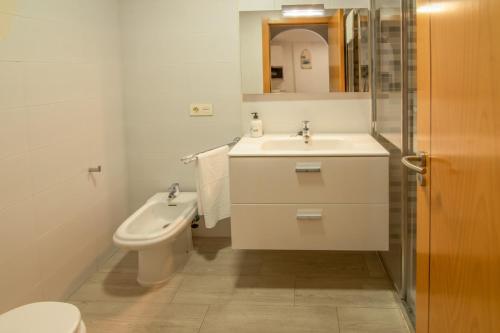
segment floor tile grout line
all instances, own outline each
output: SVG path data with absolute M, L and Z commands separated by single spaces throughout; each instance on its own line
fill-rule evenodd
M 185 277 L 186 276 L 182 275 L 182 279 L 178 286 L 175 288 L 175 292 L 173 293 L 172 297 L 168 303 L 171 304 L 175 304 L 174 301 L 177 294 L 181 288 L 185 281 Z
M 205 323 L 205 320 L 208 313 L 212 305 L 208 305 L 203 315 L 203 317 L 200 325 L 198 329 L 198 333 L 200 333 L 204 323 Z
M 341 333 L 341 327 L 340 318 L 339 311 L 339 307 L 336 307 L 337 323 L 338 328 L 338 332 Z

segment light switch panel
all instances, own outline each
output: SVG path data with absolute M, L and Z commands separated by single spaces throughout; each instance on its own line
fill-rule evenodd
M 211 104 L 191 104 L 190 109 L 190 115 L 193 116 L 212 116 L 213 114 L 213 105 Z

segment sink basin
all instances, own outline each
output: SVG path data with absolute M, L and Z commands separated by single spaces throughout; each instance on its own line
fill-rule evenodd
M 310 139 L 309 143 L 306 144 L 303 137 L 284 134 L 269 134 L 259 138 L 243 137 L 233 148 L 229 153 L 229 157 L 262 156 L 388 156 L 389 154 L 370 134 L 313 134 Z
M 320 137 L 312 138 L 307 144 L 302 137 L 293 138 L 271 139 L 263 142 L 261 145 L 261 149 L 265 151 L 298 151 L 302 150 L 315 151 L 313 150 L 322 151 L 330 151 L 336 149 L 343 149 L 343 150 L 352 148 L 353 143 L 341 138 L 324 138 Z

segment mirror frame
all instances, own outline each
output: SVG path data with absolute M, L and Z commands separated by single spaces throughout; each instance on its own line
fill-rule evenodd
M 368 36 L 369 40 L 368 47 L 368 54 L 370 55 L 369 68 L 369 76 L 370 88 L 368 92 L 340 92 L 318 93 L 298 93 L 294 92 L 272 93 L 246 93 L 242 91 L 242 102 L 263 101 L 282 101 L 305 100 L 331 100 L 354 99 L 371 99 L 374 93 L 373 89 L 374 85 L 373 71 L 374 61 L 372 52 L 373 44 L 372 10 L 370 5 L 367 7 L 363 6 L 340 6 L 338 7 L 328 7 L 329 10 L 334 9 L 342 10 L 351 9 L 366 9 L 368 12 Z M 266 8 L 252 8 L 252 10 L 245 10 L 239 9 L 239 15 L 246 12 L 267 11 L 280 11 L 273 7 Z M 281 19 L 275 18 L 269 20 L 279 21 Z M 319 17 L 320 19 L 325 17 Z

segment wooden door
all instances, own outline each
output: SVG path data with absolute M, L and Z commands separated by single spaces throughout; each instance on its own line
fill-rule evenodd
M 330 92 L 345 92 L 345 46 L 344 11 L 340 8 L 336 13 L 336 14 L 330 17 L 328 21 L 328 30 L 329 60 Z
M 265 18 L 262 22 L 262 44 L 263 66 L 263 93 L 271 93 L 271 63 L 270 56 L 271 58 L 270 49 L 270 26 L 269 19 Z
M 418 216 L 418 233 L 429 233 L 420 237 L 418 253 L 422 256 L 419 262 L 417 302 L 417 331 L 433 333 L 500 333 L 500 85 L 498 81 L 500 73 L 500 0 L 461 0 L 433 2 L 421 0 L 417 28 L 419 55 L 418 67 L 419 94 L 419 134 L 423 135 L 422 149 L 430 148 L 430 171 L 428 188 L 418 193 L 419 206 L 430 215 Z M 430 38 L 425 42 L 425 33 Z M 426 251 L 430 254 L 425 258 Z

